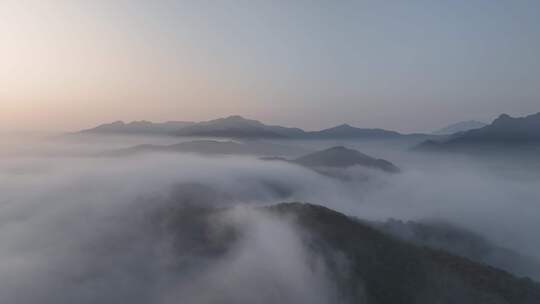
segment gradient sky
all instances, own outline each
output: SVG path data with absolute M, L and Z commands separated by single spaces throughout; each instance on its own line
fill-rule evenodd
M 346 122 L 361 127 L 381 127 L 403 131 L 429 131 L 457 121 L 473 119 L 488 121 L 500 113 L 519 115 L 540 111 L 540 1 L 499 0 L 405 1 L 286 1 L 200 1 L 152 1 L 0 0 L 0 127 L 4 130 L 73 130 L 115 120 L 203 120 L 234 114 L 238 114 L 272 123 L 315 129 Z

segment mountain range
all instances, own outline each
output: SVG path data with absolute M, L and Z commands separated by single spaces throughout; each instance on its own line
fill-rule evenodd
M 198 123 L 186 127 L 176 131 L 174 134 L 179 136 L 216 137 L 243 138 L 279 138 L 300 137 L 304 136 L 305 131 L 297 128 L 292 128 L 277 126 L 266 125 L 256 120 L 246 119 L 240 116 L 229 116 L 229 117 Z
M 452 125 L 437 132 L 446 135 L 407 134 L 381 129 L 359 128 L 344 124 L 334 127 L 317 131 L 307 131 L 297 128 L 269 125 L 256 120 L 247 119 L 237 115 L 203 122 L 178 122 L 155 123 L 144 121 L 133 122 L 129 123 L 117 122 L 101 125 L 95 128 L 81 131 L 77 134 L 163 135 L 183 137 L 224 138 L 249 140 L 256 139 L 303 139 L 326 140 L 394 140 L 405 139 L 420 143 L 414 150 L 433 151 L 452 151 L 497 148 L 502 148 L 506 149 L 510 146 L 540 145 L 540 112 L 528 116 L 515 118 L 503 113 L 491 123 L 487 125 L 474 121 L 463 122 Z
M 414 149 L 424 151 L 445 151 L 449 152 L 456 151 L 470 152 L 479 151 L 506 151 L 524 148 L 537 147 L 540 145 L 540 112 L 523 117 L 512 117 L 506 114 L 502 114 L 490 124 L 481 128 L 462 132 L 456 133 L 443 140 L 427 140 L 419 145 Z
M 124 123 L 122 120 L 107 124 L 103 124 L 94 128 L 80 131 L 79 133 L 88 134 L 108 134 L 131 135 L 170 135 L 182 128 L 193 125 L 193 122 L 177 121 L 173 121 L 161 123 L 155 123 L 147 121 L 135 121 L 128 123 Z
M 248 139 L 388 139 L 407 138 L 411 137 L 418 138 L 431 138 L 436 136 L 423 134 L 402 134 L 398 132 L 381 129 L 359 128 L 344 124 L 334 127 L 317 131 L 306 131 L 299 128 L 286 127 L 273 125 L 267 125 L 259 121 L 248 119 L 236 115 L 203 122 L 181 122 L 153 123 L 144 121 L 140 122 L 124 123 L 120 121 L 109 124 L 105 124 L 94 128 L 81 131 L 78 133 L 89 134 L 138 134 L 143 135 L 154 134 L 171 136 L 227 138 Z

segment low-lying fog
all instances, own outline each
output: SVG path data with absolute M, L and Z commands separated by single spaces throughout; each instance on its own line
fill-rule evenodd
M 269 217 L 249 208 L 235 207 L 219 220 L 249 228 L 244 240 L 222 260 L 209 264 L 196 254 L 185 253 L 186 264 L 203 266 L 179 272 L 170 271 L 172 250 L 166 238 L 155 238 L 151 229 L 144 228 L 145 218 L 155 210 L 179 202 L 192 205 L 215 206 L 235 206 L 271 204 L 286 201 L 300 201 L 318 204 L 364 219 L 442 219 L 479 233 L 497 244 L 540 259 L 540 244 L 537 234 L 540 229 L 540 180 L 537 167 L 513 166 L 514 159 L 510 154 L 507 160 L 494 162 L 454 156 L 430 156 L 408 152 L 406 144 L 386 145 L 379 143 L 340 143 L 376 157 L 388 159 L 404 170 L 398 174 L 386 174 L 359 168 L 349 169 L 352 180 L 345 181 L 321 175 L 306 168 L 283 162 L 263 161 L 255 157 L 225 156 L 208 157 L 191 154 L 144 154 L 125 157 L 88 157 L 92 152 L 150 142 L 146 139 L 131 138 L 127 141 L 110 137 L 103 140 L 88 141 L 64 140 L 12 140 L 4 142 L 0 160 L 0 279 L 0 303 L 84 303 L 103 303 L 124 302 L 128 299 L 133 303 L 173 303 L 182 297 L 182 303 L 209 303 L 218 297 L 225 303 L 270 303 L 280 300 L 287 302 L 329 303 L 333 296 L 332 284 L 325 275 L 325 269 L 302 244 L 294 224 L 288 220 Z M 288 142 L 284 144 L 315 150 L 336 145 L 328 142 Z M 287 291 L 280 299 L 273 298 L 272 288 L 281 288 Z M 177 142 L 170 139 L 153 139 L 152 143 L 168 144 Z

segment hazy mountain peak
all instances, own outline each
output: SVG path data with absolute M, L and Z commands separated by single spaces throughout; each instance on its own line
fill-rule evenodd
M 503 123 L 527 124 L 536 124 L 540 123 L 540 112 L 537 113 L 533 114 L 532 114 L 522 117 L 511 117 L 510 115 L 506 114 L 502 114 L 497 117 L 493 122 L 492 124 L 495 125 Z
M 358 128 L 345 123 L 334 127 L 313 132 L 309 132 L 310 136 L 316 138 L 353 138 L 376 139 L 382 139 L 395 138 L 401 136 L 401 134 L 397 132 L 382 129 L 378 129 Z
M 500 114 L 492 123 L 481 128 L 458 133 L 451 137 L 439 142 L 435 141 L 426 141 L 416 148 L 423 150 L 454 151 L 458 150 L 475 152 L 490 153 L 512 150 L 520 150 L 520 152 L 535 154 L 537 153 L 537 149 L 540 145 L 540 113 L 536 113 L 528 116 L 514 118 L 507 114 Z
M 344 146 L 335 146 L 319 152 L 319 154 L 324 155 L 331 156 L 348 157 L 369 158 L 373 158 L 369 156 L 356 150 L 348 148 Z
M 259 121 L 251 119 L 248 119 L 242 116 L 238 115 L 233 115 L 221 118 L 220 118 L 213 120 L 208 121 L 208 122 L 219 121 L 240 122 L 256 122 L 260 123 Z
M 120 121 L 100 125 L 94 128 L 81 131 L 81 133 L 111 134 L 133 135 L 140 134 L 151 135 L 149 134 L 158 135 L 170 135 L 174 132 L 182 128 L 194 124 L 191 122 L 183 122 L 179 121 L 160 123 L 154 123 L 150 121 L 142 120 L 138 121 L 134 121 L 127 123 Z
M 335 156 L 344 157 L 346 156 L 351 157 L 371 158 L 371 157 L 356 150 L 348 148 L 344 146 L 335 146 L 312 154 L 310 155 L 315 155 L 331 157 Z
M 140 120 L 138 121 L 133 121 L 129 123 L 128 124 L 128 125 L 137 126 L 143 126 L 152 125 L 153 123 L 149 121 L 144 120 Z
M 337 146 L 330 148 L 325 151 L 354 151 L 354 150 L 347 148 L 344 146 Z
M 448 135 L 460 132 L 468 131 L 469 130 L 481 128 L 487 125 L 488 124 L 478 121 L 474 120 L 470 120 L 468 121 L 464 121 L 452 124 L 438 130 L 433 133 L 433 134 L 442 135 Z
M 492 124 L 497 124 L 509 122 L 513 120 L 515 118 L 513 118 L 509 115 L 504 113 L 500 115 L 494 120 L 493 120 Z
M 294 161 L 299 164 L 310 167 L 330 167 L 345 168 L 357 165 L 378 169 L 389 172 L 397 172 L 400 170 L 395 165 L 388 161 L 382 159 L 378 159 L 365 154 L 353 149 L 342 146 L 336 146 L 321 151 L 315 152 L 299 158 Z
M 98 126 L 90 130 L 98 130 L 96 131 L 102 130 L 106 130 L 116 128 L 120 128 L 126 126 L 126 124 L 125 122 L 121 120 L 119 120 L 109 123 L 105 123 Z
M 224 117 L 198 123 L 193 126 L 197 128 L 200 127 L 204 127 L 209 128 L 207 127 L 218 128 L 231 128 L 229 127 L 238 128 L 265 127 L 266 125 L 261 122 L 257 120 L 249 119 L 239 115 L 232 115 L 230 116 Z
M 181 129 L 175 135 L 182 136 L 222 137 L 231 138 L 274 138 L 287 137 L 281 133 L 283 127 L 278 127 L 268 126 L 256 120 L 250 120 L 238 115 L 231 116 L 194 124 Z
M 244 121 L 249 120 L 240 115 L 231 115 L 229 116 L 224 118 L 225 120 L 229 120 Z
M 342 132 L 353 131 L 357 128 L 349 124 L 345 123 L 323 130 L 324 131 L 335 131 Z
M 511 116 L 505 113 L 504 113 L 500 115 L 499 115 L 498 119 L 504 119 L 511 118 Z

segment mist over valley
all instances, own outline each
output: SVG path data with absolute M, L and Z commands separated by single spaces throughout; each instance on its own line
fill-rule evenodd
M 118 301 L 136 303 L 172 303 L 181 297 L 184 303 L 292 303 L 305 302 L 328 303 L 429 303 L 433 301 L 475 303 L 494 299 L 502 303 L 536 303 L 540 294 L 540 249 L 535 231 L 540 230 L 538 159 L 529 159 L 526 167 L 511 154 L 481 159 L 477 155 L 417 151 L 418 138 L 316 138 L 233 138 L 219 136 L 200 138 L 142 133 L 125 135 L 127 134 L 71 134 L 12 140 L 1 159 L 0 262 L 2 284 L 0 298 L 2 302 L 33 303 L 110 303 Z M 21 286 L 33 289 L 32 293 L 21 292 Z

